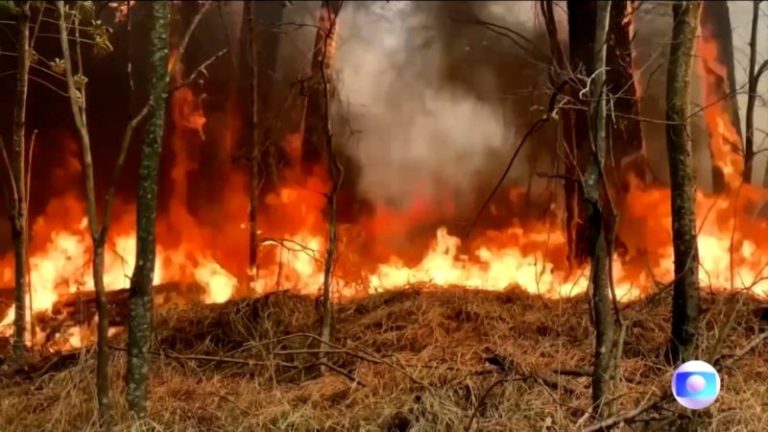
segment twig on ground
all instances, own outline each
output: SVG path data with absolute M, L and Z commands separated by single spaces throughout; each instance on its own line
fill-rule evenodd
M 324 361 L 320 361 L 315 363 L 316 365 L 323 366 L 343 376 L 353 382 L 353 384 L 359 385 L 363 387 L 368 387 L 356 377 L 348 372 L 336 366 L 331 363 Z
M 615 426 L 632 419 L 644 413 L 661 405 L 667 401 L 672 397 L 671 393 L 667 391 L 657 399 L 651 402 L 645 403 L 634 409 L 606 419 L 600 422 L 594 424 L 582 430 L 582 432 L 596 432 L 608 429 Z
M 720 365 L 724 367 L 732 367 L 734 363 L 735 363 L 768 338 L 768 331 L 758 334 L 743 347 L 734 353 L 729 355 L 722 355 L 715 359 L 713 362 L 715 366 Z M 723 359 L 727 357 L 727 361 Z
M 364 361 L 386 365 L 398 371 L 415 383 L 427 388 L 430 388 L 427 384 L 413 376 L 411 373 L 404 368 L 398 366 L 393 363 L 366 349 L 360 347 L 356 350 L 347 349 L 333 343 L 324 340 L 318 336 L 310 333 L 297 333 L 297 334 L 285 336 L 272 341 L 272 342 L 302 336 L 312 339 L 328 346 L 332 350 L 321 350 L 315 349 L 276 351 L 272 354 L 287 355 L 287 354 L 312 353 L 316 353 L 323 351 L 326 353 L 337 353 L 350 355 Z
M 496 387 L 505 383 L 513 381 L 518 381 L 527 379 L 530 377 L 503 377 L 493 382 L 485 391 L 481 396 L 472 412 L 469 420 L 467 424 L 464 429 L 465 432 L 469 432 L 471 429 L 474 421 L 477 416 L 480 409 L 484 404 L 491 391 Z

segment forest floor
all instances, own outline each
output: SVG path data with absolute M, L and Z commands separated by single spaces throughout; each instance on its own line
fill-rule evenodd
M 589 376 L 593 351 L 593 334 L 586 298 L 548 301 L 516 291 L 490 292 L 456 288 L 435 290 L 422 286 L 379 294 L 336 307 L 336 345 L 328 351 L 325 365 L 316 364 L 318 342 L 311 336 L 319 326 L 316 302 L 310 298 L 281 293 L 224 304 L 161 310 L 156 317 L 149 415 L 154 429 L 172 431 L 453 431 L 480 431 L 569 431 L 592 427 L 597 421 L 588 415 L 590 397 Z M 700 359 L 715 360 L 722 377 L 722 391 L 716 404 L 696 416 L 701 431 L 768 431 L 768 344 L 761 336 L 768 326 L 764 303 L 743 295 L 723 296 L 704 296 Z M 25 373 L 0 378 L 0 431 L 76 431 L 96 429 L 93 352 L 42 359 Z M 621 307 L 626 326 L 618 386 L 614 393 L 619 415 L 644 405 L 654 405 L 615 430 L 669 430 L 692 415 L 668 397 L 672 369 L 662 361 L 670 324 L 670 292 Z M 112 379 L 113 418 L 117 430 L 129 429 L 124 396 L 124 335 L 114 339 Z

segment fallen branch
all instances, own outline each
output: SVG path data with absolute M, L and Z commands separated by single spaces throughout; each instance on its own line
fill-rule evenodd
M 370 362 L 376 364 L 383 364 L 403 374 L 415 383 L 429 389 L 427 384 L 415 377 L 405 369 L 377 355 L 369 350 L 362 348 L 355 351 L 344 348 L 331 342 L 325 341 L 319 336 L 309 333 L 296 333 L 298 334 L 289 335 L 260 343 L 250 345 L 257 346 L 302 336 L 312 339 L 331 348 L 332 350 L 324 350 L 325 353 L 333 353 L 348 354 L 361 360 Z M 317 353 L 321 350 L 315 349 L 309 349 L 305 350 L 296 350 L 276 351 L 272 353 L 285 355 L 290 354 L 309 353 Z
M 598 432 L 612 427 L 632 419 L 644 413 L 661 405 L 667 401 L 672 397 L 671 393 L 665 392 L 663 395 L 653 402 L 643 404 L 633 410 L 622 413 L 594 424 L 582 430 L 582 432 Z
M 502 384 L 513 381 L 517 381 L 525 379 L 527 377 L 520 377 L 516 378 L 508 377 L 504 377 L 493 382 L 484 392 L 479 399 L 473 411 L 467 424 L 464 429 L 465 432 L 469 432 L 470 431 L 475 418 L 476 418 L 479 410 L 482 407 L 491 391 L 496 387 Z
M 240 364 L 250 366 L 271 366 L 275 364 L 282 366 L 296 368 L 301 367 L 290 363 L 270 361 L 260 361 L 252 360 L 221 356 L 201 355 L 185 355 L 179 354 L 169 351 L 149 351 L 150 354 L 160 357 L 166 357 L 175 360 L 181 360 L 204 361 Z M 116 351 L 127 352 L 127 347 L 109 346 L 109 349 Z
M 765 340 L 768 339 L 768 330 L 758 335 L 739 350 L 732 354 L 728 355 L 722 355 L 715 359 L 713 363 L 715 366 L 720 365 L 723 367 L 731 367 L 739 360 Z M 722 360 L 727 356 L 728 360 Z
M 356 377 L 348 372 L 330 363 L 324 361 L 320 361 L 314 364 L 325 367 L 343 376 L 353 382 L 353 384 L 359 385 L 363 387 L 368 387 Z

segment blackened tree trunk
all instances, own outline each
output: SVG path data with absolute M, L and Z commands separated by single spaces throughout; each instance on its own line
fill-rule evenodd
M 605 92 L 606 76 L 606 44 L 611 6 L 611 2 L 597 2 L 596 25 L 594 30 L 593 63 L 588 70 L 591 77 L 589 91 L 591 101 L 589 113 L 591 148 L 587 169 L 583 176 L 584 204 L 586 219 L 594 236 L 590 238 L 591 260 L 590 280 L 591 284 L 593 313 L 596 338 L 592 387 L 593 412 L 598 416 L 612 412 L 605 399 L 610 393 L 613 373 L 614 353 L 614 326 L 609 278 L 609 237 L 606 233 L 606 215 L 611 213 L 605 204 L 608 194 L 604 187 L 606 183 L 603 169 L 607 150 L 606 135 L 606 96 Z
M 667 108 L 666 121 L 666 133 L 671 189 L 672 230 L 675 276 L 673 291 L 671 341 L 669 349 L 669 359 L 674 363 L 688 358 L 694 345 L 699 317 L 698 266 L 695 211 L 695 189 L 691 148 L 687 126 L 689 113 L 688 100 L 691 67 L 699 13 L 702 5 L 702 1 L 678 1 L 673 4 L 673 26 L 667 76 L 666 101 Z
M 592 66 L 594 34 L 597 2 L 589 1 L 567 0 L 568 15 L 569 59 L 571 72 L 577 75 L 568 77 L 573 82 L 586 82 L 586 80 L 578 80 L 578 76 L 583 77 Z M 590 142 L 588 112 L 590 102 L 579 98 L 580 84 L 570 86 L 570 96 L 580 108 L 572 110 L 572 128 L 566 132 L 565 175 L 570 178 L 577 179 L 585 172 L 590 153 Z M 593 233 L 589 233 L 590 227 L 586 224 L 583 191 L 578 181 L 565 181 L 566 221 L 570 263 L 580 265 L 591 259 L 589 240 Z
M 17 80 L 15 98 L 11 166 L 14 189 L 11 215 L 11 229 L 14 246 L 14 329 L 13 352 L 15 364 L 20 364 L 24 361 L 26 332 L 26 306 L 25 295 L 27 284 L 27 244 L 28 236 L 26 219 L 27 215 L 27 205 L 25 179 L 25 152 L 26 109 L 30 60 L 30 37 L 29 30 L 30 10 L 29 1 L 23 1 L 18 6 L 17 29 L 18 27 Z
M 745 127 L 744 169 L 743 176 L 743 181 L 748 184 L 752 182 L 753 165 L 755 153 L 754 134 L 754 112 L 757 95 L 757 89 L 760 76 L 763 72 L 756 71 L 757 55 L 757 37 L 761 0 L 753 0 L 750 39 L 750 51 L 748 71 L 748 88 Z
M 713 157 L 712 163 L 713 189 L 716 194 L 734 189 L 744 174 L 741 145 L 742 140 L 736 90 L 734 66 L 734 52 L 728 2 L 720 1 L 705 1 L 702 6 L 699 19 L 702 34 L 699 42 L 714 47 L 708 50 L 708 55 L 701 55 L 704 77 L 702 77 L 706 85 L 705 116 L 708 112 L 717 117 L 721 111 L 729 118 L 723 119 L 733 128 L 722 130 L 716 125 L 717 121 L 708 119 L 710 146 Z M 728 174 L 734 169 L 740 172 Z
M 612 2 L 610 10 L 610 20 L 606 64 L 607 68 L 606 75 L 607 90 L 611 93 L 611 114 L 607 116 L 609 123 L 609 142 L 606 157 L 606 173 L 612 185 L 616 185 L 619 192 L 627 192 L 629 185 L 628 179 L 630 175 L 645 184 L 648 172 L 639 118 L 639 107 L 632 65 L 631 29 L 632 13 L 630 0 L 618 0 Z
M 149 346 L 151 337 L 152 285 L 155 267 L 156 244 L 155 224 L 156 226 L 158 172 L 164 132 L 166 98 L 168 87 L 169 26 L 170 14 L 170 2 L 154 1 L 152 5 L 151 58 L 150 107 L 141 154 L 137 200 L 137 248 L 136 263 L 130 284 L 127 381 L 127 399 L 130 411 L 140 420 L 146 418 L 146 404 L 149 369 Z
M 249 286 L 251 290 L 256 290 L 258 278 L 258 252 L 259 246 L 257 218 L 259 195 L 261 184 L 260 155 L 261 143 L 259 118 L 260 112 L 260 104 L 259 91 L 260 87 L 259 76 L 259 46 L 260 42 L 259 31 L 255 10 L 255 3 L 244 2 L 244 20 L 247 20 L 247 33 L 248 47 L 246 51 L 250 73 L 245 76 L 250 76 L 250 93 L 251 97 L 250 112 L 250 126 L 251 138 L 249 160 L 250 167 L 249 174 L 249 255 L 248 264 Z

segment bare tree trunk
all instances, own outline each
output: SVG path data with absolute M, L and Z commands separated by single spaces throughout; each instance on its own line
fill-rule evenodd
M 320 28 L 318 32 L 321 41 L 319 45 L 320 53 L 316 53 L 319 76 L 319 87 L 322 105 L 321 106 L 322 129 L 318 135 L 322 141 L 327 165 L 328 175 L 331 184 L 330 189 L 327 193 L 327 212 L 329 228 L 329 234 L 324 266 L 323 293 L 322 299 L 323 313 L 321 336 L 322 340 L 328 342 L 332 340 L 333 315 L 332 294 L 332 277 L 336 257 L 337 237 L 337 218 L 336 199 L 341 183 L 343 175 L 343 168 L 333 150 L 333 139 L 330 116 L 330 103 L 331 93 L 329 78 L 331 46 L 334 40 L 338 14 L 340 10 L 341 4 L 324 1 L 322 5 L 323 11 L 320 18 Z
M 705 115 L 709 131 L 712 166 L 713 189 L 716 194 L 736 189 L 744 174 L 741 145 L 742 140 L 735 82 L 733 45 L 728 3 L 720 1 L 705 1 L 702 6 L 699 18 L 701 29 L 701 36 L 698 41 L 700 52 L 701 63 L 704 75 L 702 79 L 705 87 Z
M 259 118 L 259 56 L 259 43 L 259 31 L 257 27 L 257 19 L 254 8 L 255 4 L 251 2 L 244 2 L 244 17 L 248 24 L 248 42 L 247 57 L 250 68 L 251 112 L 251 145 L 249 159 L 250 168 L 249 173 L 249 212 L 248 216 L 249 226 L 249 257 L 248 264 L 249 286 L 251 290 L 256 290 L 258 277 L 258 250 L 259 246 L 257 216 L 261 180 L 260 167 L 260 154 L 261 142 Z
M 648 172 L 639 118 L 639 107 L 632 65 L 631 29 L 632 12 L 630 8 L 631 0 L 618 0 L 612 2 L 611 9 L 606 63 L 608 68 L 606 72 L 607 89 L 611 94 L 612 115 L 608 117 L 610 127 L 608 150 L 606 156 L 606 173 L 612 185 L 617 185 L 619 191 L 626 192 L 629 186 L 629 175 L 645 184 Z
M 595 25 L 593 63 L 588 70 L 591 77 L 589 92 L 591 98 L 590 109 L 590 133 L 592 146 L 590 159 L 582 180 L 587 222 L 594 237 L 590 239 L 590 244 L 592 259 L 590 277 L 596 339 L 595 350 L 595 363 L 592 379 L 592 394 L 593 412 L 598 416 L 612 413 L 611 407 L 606 405 L 606 400 L 611 392 L 615 340 L 609 274 L 609 238 L 606 234 L 605 211 L 603 202 L 608 192 L 602 188 L 606 184 L 603 170 L 606 153 L 606 108 L 605 95 L 606 75 L 606 43 L 610 16 L 611 2 L 597 2 Z
M 249 176 L 249 207 L 248 218 L 249 232 L 248 285 L 252 291 L 257 288 L 259 245 L 258 210 L 261 190 L 269 175 L 276 179 L 277 174 L 274 169 L 274 148 L 270 126 L 278 114 L 278 109 L 272 98 L 276 83 L 275 76 L 279 32 L 276 27 L 281 22 L 283 5 L 277 1 L 263 1 L 261 2 L 244 2 L 240 45 L 245 61 L 240 63 L 238 85 L 241 90 L 238 100 L 243 114 L 246 133 L 249 137 L 246 152 L 249 155 L 245 158 L 250 165 Z
M 688 358 L 694 346 L 699 316 L 698 267 L 698 259 L 695 212 L 695 188 L 691 150 L 687 125 L 689 115 L 688 98 L 691 67 L 699 13 L 702 5 L 702 1 L 678 1 L 673 4 L 673 25 L 667 77 L 666 102 L 667 107 L 666 122 L 666 134 L 671 186 L 672 232 L 673 242 L 675 277 L 673 291 L 671 341 L 669 349 L 669 359 L 674 363 Z
M 56 1 L 59 14 L 59 31 L 67 82 L 70 105 L 81 143 L 84 168 L 86 201 L 90 231 L 93 247 L 92 268 L 97 305 L 97 364 L 96 383 L 100 425 L 105 430 L 110 429 L 109 386 L 109 350 L 107 345 L 109 324 L 108 307 L 103 275 L 104 269 L 104 240 L 100 238 L 98 226 L 93 164 L 86 112 L 86 86 L 82 68 L 78 27 L 80 23 L 75 21 L 75 38 L 77 46 L 77 58 L 78 66 L 77 75 L 73 74 L 73 64 L 69 46 L 69 28 L 66 22 L 65 5 L 64 1 Z
M 13 210 L 11 214 L 11 228 L 14 247 L 14 328 L 13 355 L 15 363 L 19 365 L 24 362 L 26 337 L 26 311 L 25 292 L 27 285 L 27 244 L 28 236 L 26 219 L 27 215 L 27 204 L 25 182 L 25 120 L 30 60 L 30 39 L 29 30 L 30 10 L 28 1 L 19 2 L 17 24 L 18 28 L 17 79 L 14 113 L 13 138 L 13 150 L 11 160 L 13 183 L 15 187 L 15 192 L 13 198 Z
M 85 182 L 85 187 L 89 226 L 93 248 L 92 267 L 98 318 L 97 335 L 97 396 L 100 425 L 103 430 L 110 430 L 110 394 L 108 333 L 110 320 L 108 300 L 104 282 L 105 247 L 108 231 L 112 204 L 134 129 L 148 113 L 148 106 L 144 107 L 127 125 L 121 144 L 120 151 L 106 195 L 100 224 L 97 215 L 97 201 L 95 190 L 93 162 L 87 122 L 85 81 L 83 80 L 82 59 L 80 51 L 80 43 L 76 41 L 78 66 L 77 76 L 72 74 L 73 64 L 69 46 L 69 29 L 63 18 L 64 14 L 60 13 L 59 28 L 71 109 L 82 145 Z M 57 1 L 57 6 L 61 12 L 65 3 Z M 74 38 L 79 41 L 79 31 L 76 27 Z
M 749 46 L 750 50 L 748 74 L 748 88 L 745 127 L 744 169 L 743 176 L 743 181 L 747 184 L 752 182 L 753 165 L 755 153 L 754 142 L 754 111 L 757 95 L 757 90 L 759 78 L 756 72 L 757 54 L 757 36 L 760 10 L 759 7 L 761 0 L 753 0 L 750 40 Z
M 152 284 L 155 266 L 156 246 L 157 180 L 165 123 L 165 112 L 169 73 L 168 69 L 169 43 L 170 2 L 154 1 L 152 15 L 153 23 L 151 35 L 150 104 L 149 115 L 142 147 L 139 172 L 137 200 L 137 248 L 136 263 L 130 284 L 127 383 L 127 399 L 130 411 L 141 421 L 146 417 L 147 386 L 150 366 L 149 361 L 149 346 L 151 338 Z

